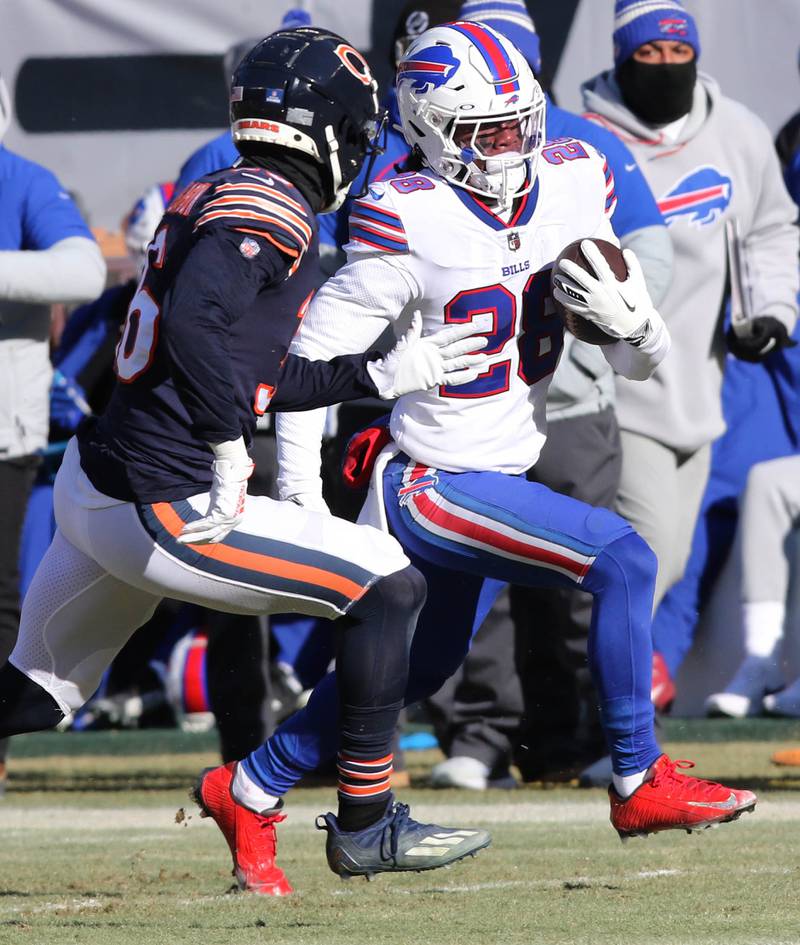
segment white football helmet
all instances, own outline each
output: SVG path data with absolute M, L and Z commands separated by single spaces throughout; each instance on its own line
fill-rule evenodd
M 514 198 L 530 191 L 535 183 L 538 158 L 545 141 L 545 96 L 523 56 L 507 39 L 489 27 L 477 22 L 457 22 L 430 29 L 413 41 L 397 67 L 397 96 L 403 134 L 410 147 L 419 149 L 429 167 L 451 183 L 508 206 Z M 515 122 L 519 132 L 515 148 L 497 153 L 482 148 L 481 141 L 492 128 Z

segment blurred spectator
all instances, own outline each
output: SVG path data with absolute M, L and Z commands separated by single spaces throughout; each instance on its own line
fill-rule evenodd
M 106 273 L 105 263 L 89 229 L 71 199 L 51 171 L 7 150 L 1 142 L 11 120 L 11 106 L 7 88 L 0 74 L 0 300 L 0 518 L 4 538 L 0 560 L 0 664 L 9 656 L 17 637 L 19 618 L 19 542 L 25 509 L 39 461 L 38 453 L 46 447 L 48 430 L 48 397 L 52 374 L 49 353 L 50 307 L 54 303 L 75 303 L 95 297 L 102 290 Z M 6 742 L 0 748 L 0 788 L 5 782 Z
M 769 134 L 760 119 L 740 104 L 723 96 L 715 80 L 696 70 L 701 45 L 694 20 L 677 0 L 644 6 L 632 0 L 616 0 L 613 68 L 583 85 L 584 103 L 591 117 L 620 136 L 639 159 L 670 229 L 675 255 L 675 276 L 661 307 L 673 338 L 673 350 L 649 381 L 635 388 L 623 379 L 617 381 L 617 408 L 622 430 L 623 466 L 618 508 L 655 550 L 660 564 L 654 606 L 683 573 L 708 476 L 712 442 L 724 431 L 721 392 L 724 340 L 735 357 L 756 362 L 787 345 L 796 319 L 798 233 L 795 224 L 796 210 L 786 192 Z M 741 334 L 730 331 L 723 337 L 720 315 L 726 287 L 725 222 L 738 219 L 750 267 L 753 316 Z M 660 687 L 666 702 L 669 686 Z
M 775 144 L 779 159 L 785 175 L 793 162 L 797 167 L 800 154 L 800 111 L 797 111 L 788 119 L 776 135 Z M 790 191 L 796 193 L 791 186 L 787 181 Z M 800 67 L 800 54 L 797 61 Z
M 569 776 L 606 751 L 596 708 L 597 700 L 588 670 L 587 649 L 592 606 L 591 596 L 577 590 L 514 588 L 500 597 L 477 634 L 463 666 L 430 702 L 439 739 L 448 758 L 432 770 L 434 786 L 499 787 L 512 785 L 508 768 L 513 756 L 525 780 Z M 614 409 L 614 375 L 599 347 L 586 344 L 565 333 L 565 348 L 547 394 L 547 440 L 530 477 L 558 492 L 598 506 L 611 507 L 617 495 L 621 460 L 618 426 Z M 640 260 L 652 299 L 657 306 L 666 292 L 671 274 L 672 244 L 650 188 L 630 151 L 614 134 L 548 101 L 546 128 L 548 139 L 575 138 L 586 140 L 605 155 L 614 180 L 618 202 L 611 223 L 623 247 L 632 248 Z M 538 77 L 541 71 L 539 39 L 523 0 L 467 0 L 460 9 L 458 19 L 479 21 L 501 32 L 518 47 Z
M 745 487 L 749 470 L 754 464 L 794 454 L 800 450 L 800 346 L 786 347 L 770 355 L 759 365 L 728 357 L 723 381 L 722 400 L 726 431 L 713 445 L 710 475 L 694 534 L 691 553 L 683 577 L 666 594 L 655 614 L 653 628 L 654 646 L 660 662 L 663 690 L 669 699 L 675 692 L 673 678 L 692 645 L 700 614 L 726 561 L 734 539 L 739 511 L 739 497 Z M 800 205 L 800 145 L 799 141 L 797 151 L 782 160 L 786 185 L 795 203 Z M 763 683 L 751 676 L 750 685 L 753 702 L 758 703 L 766 690 L 758 691 Z M 793 338 L 797 341 L 800 328 L 796 327 Z
M 722 692 L 712 694 L 705 703 L 708 714 L 738 718 L 765 713 L 800 718 L 800 677 L 784 688 L 781 666 L 787 599 L 792 576 L 797 573 L 797 563 L 790 538 L 800 525 L 800 454 L 757 464 L 751 469 L 741 504 L 739 523 L 738 547 L 741 560 L 741 609 L 744 632 L 744 657 L 733 678 Z

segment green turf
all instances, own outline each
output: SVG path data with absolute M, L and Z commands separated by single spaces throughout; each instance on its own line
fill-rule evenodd
M 92 732 L 45 732 L 15 737 L 13 743 L 14 756 L 20 758 L 44 757 L 50 755 L 85 755 L 92 754 L 130 756 L 169 753 L 177 754 L 215 751 L 219 742 L 216 732 L 186 733 L 174 728 L 121 731 L 115 730 Z M 738 720 L 720 719 L 675 719 L 667 717 L 662 721 L 664 741 L 691 742 L 766 741 L 800 741 L 800 720 L 759 718 Z M 429 731 L 430 727 L 415 724 L 409 728 L 415 731 Z
M 799 942 L 797 841 L 800 810 L 800 769 L 777 769 L 768 762 L 772 750 L 800 742 L 796 725 L 767 722 L 759 742 L 749 724 L 692 721 L 667 727 L 672 756 L 696 758 L 698 774 L 756 787 L 761 797 L 756 813 L 698 836 L 674 832 L 622 845 L 610 825 L 604 791 L 528 785 L 514 792 L 433 791 L 423 786 L 436 752 L 408 753 L 414 787 L 401 792 L 419 814 L 450 824 L 483 824 L 493 833 L 493 847 L 449 870 L 342 883 L 324 864 L 324 836 L 313 829 L 313 816 L 335 802 L 332 786 L 300 788 L 291 795 L 288 820 L 280 829 L 280 860 L 296 889 L 285 901 L 232 893 L 228 850 L 213 824 L 198 818 L 185 793 L 198 769 L 215 759 L 216 737 L 145 732 L 43 735 L 14 739 L 11 788 L 0 806 L 0 944 L 57 945 L 232 945 L 314 943 L 329 945 L 517 945 L 782 945 Z M 177 824 L 174 813 L 181 807 L 191 816 Z M 735 741 L 719 741 L 718 731 L 728 731 Z

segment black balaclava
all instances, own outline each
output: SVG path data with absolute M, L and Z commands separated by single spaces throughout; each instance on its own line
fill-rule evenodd
M 285 177 L 298 188 L 316 215 L 329 201 L 323 181 L 323 167 L 319 162 L 301 152 L 276 145 L 255 144 L 252 150 L 248 147 L 251 142 L 242 142 L 239 148 L 245 162 L 273 171 Z
M 631 57 L 616 67 L 615 74 L 625 105 L 638 117 L 648 124 L 661 125 L 675 121 L 687 114 L 691 110 L 694 90 L 697 79 L 697 63 L 695 58 L 688 62 L 655 64 L 643 63 Z

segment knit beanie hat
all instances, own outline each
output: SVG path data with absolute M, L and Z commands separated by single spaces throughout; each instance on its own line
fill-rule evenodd
M 392 68 L 395 67 L 412 41 L 428 29 L 454 20 L 458 18 L 459 0 L 409 0 L 401 11 L 395 26 L 390 56 Z
M 678 0 L 616 0 L 613 38 L 615 66 L 619 66 L 629 58 L 640 45 L 657 40 L 671 40 L 683 42 L 693 47 L 697 59 L 700 54 L 700 42 L 695 21 Z
M 532 19 L 523 0 L 464 0 L 458 18 L 463 21 L 478 21 L 494 29 L 510 41 L 522 54 L 536 76 L 541 70 L 540 42 Z

